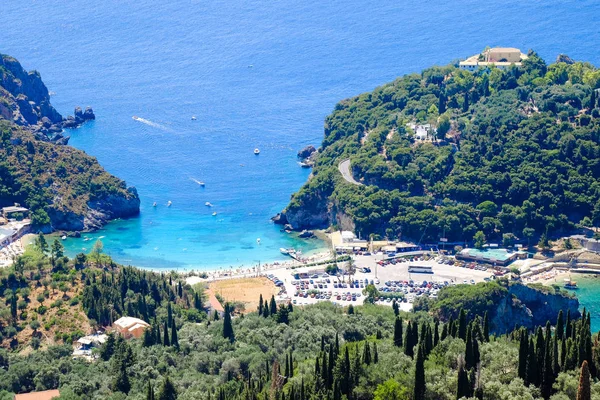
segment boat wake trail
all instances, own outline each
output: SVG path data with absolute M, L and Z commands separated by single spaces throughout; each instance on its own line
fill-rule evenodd
M 166 126 L 163 125 L 141 117 L 133 116 L 132 118 L 136 121 L 140 122 L 149 126 L 150 126 L 166 131 L 172 131 L 171 129 Z
M 205 184 L 205 183 L 194 178 L 190 177 L 190 181 L 191 180 L 201 186 L 204 186 Z

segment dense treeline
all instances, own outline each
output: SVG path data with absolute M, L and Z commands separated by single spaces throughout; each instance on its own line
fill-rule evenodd
M 29 208 L 32 225 L 36 228 L 45 227 L 52 223 L 60 223 L 66 215 L 85 215 L 90 203 L 104 200 L 111 197 L 121 197 L 125 199 L 137 198 L 137 194 L 127 189 L 125 182 L 107 173 L 98 163 L 96 159 L 87 155 L 83 152 L 67 146 L 36 140 L 33 134 L 5 120 L 0 119 L 0 207 L 11 206 L 16 202 Z
M 161 291 L 160 303 L 167 305 L 158 312 L 157 322 L 138 340 L 125 340 L 113 334 L 98 351 L 99 358 L 92 363 L 71 359 L 71 346 L 53 346 L 24 355 L 0 352 L 0 398 L 10 398 L 10 393 L 59 388 L 64 399 L 263 399 L 298 400 L 321 399 L 487 399 L 493 400 L 546 399 L 559 400 L 574 399 L 578 391 L 591 393 L 589 398 L 600 398 L 600 345 L 595 334 L 590 331 L 590 314 L 584 311 L 582 319 L 575 319 L 561 311 L 553 322 L 531 330 L 518 326 L 505 335 L 494 335 L 487 313 L 477 314 L 479 308 L 461 309 L 455 317 L 443 321 L 426 312 L 408 313 L 400 311 L 397 303 L 390 307 L 367 304 L 347 309 L 326 302 L 302 308 L 276 303 L 274 299 L 262 299 L 256 312 L 233 318 L 231 308 L 227 306 L 224 318 L 211 318 L 198 323 L 176 317 L 175 304 L 185 303 L 186 292 L 193 307 L 194 295 L 183 286 L 181 297 L 177 284 L 125 269 L 123 274 L 114 272 L 115 290 L 129 292 L 126 301 L 138 304 L 135 296 L 147 290 L 146 296 L 152 297 L 152 285 L 170 288 Z M 94 279 L 102 290 L 108 289 L 111 273 L 99 271 Z M 179 322 L 178 328 L 168 326 L 169 320 Z M 113 297 L 119 302 L 124 298 L 111 293 L 106 299 Z
M 487 239 L 512 243 L 518 239 L 527 242 L 541 235 L 600 225 L 600 113 L 597 90 L 600 86 L 600 71 L 588 63 L 557 63 L 548 65 L 533 51 L 521 67 L 482 69 L 475 72 L 462 71 L 453 66 L 429 68 L 420 74 L 408 75 L 368 93 L 340 102 L 325 122 L 325 135 L 311 179 L 292 199 L 285 214 L 301 228 L 311 223 L 301 217 L 303 211 L 316 215 L 329 214 L 333 225 L 343 220 L 340 215 L 350 216 L 358 234 L 408 238 L 417 241 L 437 242 L 440 237 L 446 237 L 451 241 L 471 241 L 478 231 Z M 354 178 L 363 180 L 366 186 L 355 186 L 344 181 L 337 170 L 338 162 L 350 157 Z M 409 122 L 428 123 L 438 129 L 426 140 L 417 140 L 408 126 Z

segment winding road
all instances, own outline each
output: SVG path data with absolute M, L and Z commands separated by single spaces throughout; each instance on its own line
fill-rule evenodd
M 356 181 L 353 177 L 350 168 L 350 161 L 349 159 L 345 159 L 339 163 L 338 168 L 344 179 L 348 182 L 355 185 L 363 185 L 363 183 Z

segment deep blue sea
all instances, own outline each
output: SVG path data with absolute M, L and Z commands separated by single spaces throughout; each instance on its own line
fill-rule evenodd
M 320 145 L 325 117 L 339 100 L 367 91 L 398 76 L 474 54 L 488 45 L 536 49 L 548 62 L 561 53 L 600 65 L 599 41 L 600 2 L 586 0 L 548 1 L 392 1 L 368 2 L 363 0 L 305 1 L 190 1 L 106 0 L 99 2 L 79 1 L 3 0 L 0 9 L 0 52 L 16 56 L 27 69 L 38 69 L 53 95 L 52 103 L 65 116 L 77 105 L 94 107 L 98 120 L 72 132 L 71 144 L 96 157 L 106 169 L 138 189 L 142 202 L 140 218 L 112 223 L 89 238 L 102 237 L 105 251 L 121 262 L 150 268 L 192 268 L 227 267 L 282 259 L 278 248 L 294 246 L 308 252 L 324 246 L 320 241 L 299 241 L 281 232 L 269 220 L 307 179 L 310 172 L 298 166 L 295 153 L 306 144 Z M 64 242 L 70 254 L 91 248 L 93 240 L 71 239 Z M 132 120 L 133 115 L 143 118 L 145 122 Z M 259 157 L 253 154 L 254 147 L 261 150 Z M 196 181 L 207 183 L 203 189 Z

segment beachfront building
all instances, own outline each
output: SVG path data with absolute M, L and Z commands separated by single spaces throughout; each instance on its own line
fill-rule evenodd
M 15 206 L 3 207 L 1 210 L 2 216 L 7 220 L 16 219 L 21 220 L 27 218 L 29 210 L 27 208 L 19 206 L 18 204 L 13 205 Z
M 338 252 L 349 252 L 357 250 L 359 251 L 368 249 L 368 241 L 359 239 L 356 236 L 352 231 L 341 231 L 340 235 L 341 237 L 341 243 L 335 246 L 335 250 Z
M 505 249 L 489 247 L 482 249 L 466 248 L 456 254 L 456 259 L 473 262 L 480 263 L 490 264 L 494 266 L 501 266 L 506 267 L 518 258 L 526 258 L 527 256 L 526 252 L 520 251 L 509 251 Z
M 150 326 L 148 323 L 138 318 L 130 317 L 126 316 L 120 318 L 112 324 L 117 332 L 121 334 L 123 337 L 128 338 L 134 337 L 135 338 L 140 338 L 143 334 L 144 330 Z
M 492 66 L 502 69 L 508 68 L 512 65 L 521 66 L 523 61 L 527 59 L 527 55 L 523 53 L 517 48 L 510 48 L 498 47 L 484 50 L 482 53 L 474 55 L 459 63 L 459 68 L 465 70 L 474 71 L 481 68 L 488 68 Z

